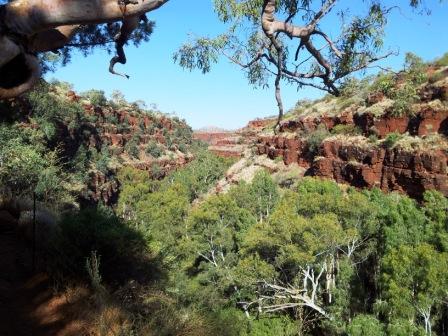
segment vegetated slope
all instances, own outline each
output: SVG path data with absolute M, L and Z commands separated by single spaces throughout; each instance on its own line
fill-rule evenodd
M 118 186 L 116 176 L 118 169 L 123 166 L 132 166 L 145 171 L 157 178 L 163 177 L 168 172 L 188 162 L 191 158 L 192 131 L 186 123 L 174 117 L 169 117 L 158 111 L 146 109 L 137 103 L 129 103 L 117 92 L 109 102 L 102 91 L 92 90 L 80 95 L 75 94 L 66 83 L 43 83 L 23 98 L 1 102 L 0 129 L 0 155 L 2 162 L 0 169 L 0 179 L 5 190 L 21 193 L 29 197 L 34 189 L 37 193 L 39 198 L 46 203 L 52 200 L 63 201 L 101 202 L 112 205 L 117 199 Z M 21 173 L 11 178 L 16 170 Z
M 272 132 L 273 119 L 258 120 L 250 123 L 247 129 L 257 134 L 256 145 L 258 154 L 281 159 L 287 164 L 296 163 L 307 169 L 307 174 L 329 178 L 341 183 L 347 183 L 360 188 L 378 187 L 385 191 L 399 191 L 420 199 L 425 190 L 434 189 L 448 195 L 448 172 L 447 168 L 448 150 L 448 64 L 446 56 L 432 64 L 425 64 L 415 56 L 408 55 L 405 70 L 397 74 L 384 74 L 359 81 L 354 79 L 346 83 L 340 97 L 326 96 L 318 101 L 299 101 L 294 109 L 287 114 L 277 135 Z
M 139 279 L 143 273 L 153 272 L 152 262 L 135 261 L 145 250 L 137 233 L 125 225 L 107 208 L 103 209 L 102 204 L 110 206 L 116 204 L 120 189 L 119 172 L 128 168 L 134 170 L 153 185 L 159 180 L 192 160 L 192 130 L 185 122 L 157 111 L 144 108 L 141 103 L 127 103 L 119 93 L 114 93 L 112 100 L 107 100 L 102 91 L 92 90 L 78 95 L 65 83 L 43 83 L 22 98 L 0 102 L 0 318 L 0 335 L 28 336 L 33 335 L 81 335 L 104 334 L 100 329 L 106 325 L 109 333 L 117 333 L 119 309 L 104 303 L 86 287 L 86 259 L 94 251 L 99 251 L 103 260 L 112 264 L 110 268 L 103 268 L 107 280 L 113 277 L 115 281 L 125 278 Z M 31 274 L 32 219 L 32 193 L 37 195 L 37 274 Z M 72 249 L 76 241 L 86 248 Z M 101 211 L 95 208 L 99 205 L 106 214 L 100 215 Z M 149 252 L 142 260 L 151 259 Z

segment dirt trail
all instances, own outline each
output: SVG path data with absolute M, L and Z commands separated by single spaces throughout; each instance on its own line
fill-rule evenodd
M 55 295 L 51 287 L 51 282 L 45 274 L 31 274 L 31 251 L 24 241 L 17 235 L 16 230 L 17 220 L 5 212 L 0 210 L 0 336 L 75 336 L 87 335 L 82 331 L 84 323 L 68 318 L 71 316 L 70 309 L 74 304 L 70 302 L 64 294 Z

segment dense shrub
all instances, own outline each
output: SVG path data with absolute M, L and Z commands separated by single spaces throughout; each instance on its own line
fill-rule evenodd
M 147 251 L 145 242 L 142 236 L 122 222 L 109 210 L 103 207 L 90 208 L 65 216 L 60 223 L 60 231 L 55 232 L 53 238 L 45 249 L 49 259 L 51 273 L 61 273 L 77 277 L 87 277 L 85 265 L 87 259 L 93 250 L 101 259 L 101 267 L 100 271 L 106 281 L 124 281 L 127 277 L 140 275 L 133 272 L 138 271 L 145 275 L 151 271 L 151 264 L 145 255 Z M 139 269 L 144 263 L 148 263 L 148 269 Z
M 158 143 L 153 140 L 149 142 L 146 148 L 146 153 L 150 155 L 154 158 L 159 158 L 163 153 L 164 152 Z
M 399 139 L 400 140 L 402 137 L 402 135 L 394 132 L 395 133 L 390 133 L 388 134 L 383 142 L 383 145 L 387 148 L 393 148 Z
M 325 127 L 319 127 L 314 131 L 310 132 L 307 137 L 307 144 L 309 152 L 315 155 L 317 154 L 320 147 L 320 146 L 325 139 L 331 135 Z
M 331 133 L 334 134 L 339 135 L 337 134 L 348 135 L 358 135 L 362 134 L 362 132 L 360 128 L 354 125 L 347 124 L 347 125 L 342 124 L 338 124 L 331 129 Z
M 81 95 L 89 100 L 92 105 L 99 106 L 106 106 L 107 104 L 107 99 L 104 92 L 105 91 L 92 89 L 90 90 L 85 92 L 81 94 Z

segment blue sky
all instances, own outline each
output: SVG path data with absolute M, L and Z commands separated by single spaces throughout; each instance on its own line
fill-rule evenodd
M 155 12 L 150 13 L 149 18 L 156 21 L 156 28 L 149 42 L 142 45 L 138 48 L 131 46 L 127 48 L 128 63 L 124 66 L 117 66 L 117 70 L 128 74 L 132 77 L 128 80 L 108 73 L 108 66 L 110 55 L 101 50 L 86 58 L 74 56 L 71 64 L 47 76 L 72 83 L 76 91 L 84 91 L 92 88 L 104 90 L 108 94 L 117 89 L 123 92 L 129 101 L 143 100 L 148 104 L 156 104 L 162 112 L 173 113 L 186 120 L 194 129 L 211 125 L 229 129 L 241 128 L 250 120 L 257 118 L 276 114 L 276 104 L 272 90 L 255 89 L 249 85 L 241 70 L 236 66 L 223 59 L 213 68 L 211 73 L 203 75 L 198 71 L 190 72 L 182 69 L 173 62 L 172 56 L 179 46 L 188 39 L 188 34 L 215 36 L 225 29 L 217 19 L 212 9 L 212 0 L 173 0 Z M 403 4 L 403 9 L 394 11 L 387 28 L 385 46 L 401 50 L 399 56 L 389 58 L 384 64 L 397 69 L 402 65 L 404 53 L 410 51 L 430 61 L 448 51 L 448 3 L 440 4 L 438 0 L 427 0 L 426 4 L 432 11 L 431 16 L 419 15 L 411 12 Z M 286 108 L 292 108 L 298 99 L 318 97 L 321 93 L 309 89 L 298 91 L 292 87 L 284 87 L 283 95 Z M 342 6 L 359 5 L 359 0 L 340 1 Z M 329 26 L 338 22 L 328 21 Z M 392 5 L 398 1 L 387 1 Z M 408 2 L 403 0 L 399 3 Z

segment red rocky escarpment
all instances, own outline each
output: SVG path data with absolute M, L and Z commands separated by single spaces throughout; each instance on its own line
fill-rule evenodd
M 419 199 L 425 190 L 436 189 L 448 197 L 448 177 L 447 173 L 448 153 L 447 149 L 431 150 L 420 149 L 414 150 L 404 149 L 399 147 L 387 148 L 381 146 L 366 144 L 365 138 L 357 137 L 347 140 L 340 137 L 331 137 L 323 142 L 316 153 L 310 153 L 306 140 L 296 137 L 280 136 L 260 136 L 257 145 L 257 153 L 261 155 L 265 154 L 272 159 L 281 157 L 285 164 L 297 163 L 307 169 L 307 174 L 332 179 L 340 183 L 346 183 L 361 188 L 370 188 L 377 187 L 385 191 L 396 191 L 405 193 L 412 197 Z
M 333 179 L 340 183 L 348 183 L 356 187 L 365 188 L 377 187 L 385 191 L 397 191 L 405 193 L 414 198 L 420 198 L 425 190 L 436 189 L 448 197 L 448 181 L 447 168 L 448 154 L 446 150 L 427 151 L 421 150 L 413 151 L 405 150 L 399 147 L 389 149 L 380 147 L 369 148 L 332 140 L 327 140 L 321 145 L 319 156 L 313 162 L 311 166 L 311 174 L 317 176 Z
M 320 127 L 324 126 L 330 132 L 336 125 L 350 125 L 356 127 L 361 131 L 363 135 L 368 136 L 372 134 L 376 135 L 380 139 L 385 138 L 388 134 L 393 132 L 401 134 L 408 133 L 411 135 L 423 136 L 433 133 L 448 134 L 448 110 L 442 109 L 440 110 L 429 106 L 423 106 L 421 111 L 412 116 L 408 116 L 396 117 L 389 114 L 377 118 L 374 114 L 368 112 L 360 113 L 348 110 L 336 116 L 320 115 L 322 116 L 301 116 L 296 119 L 288 120 L 281 123 L 280 132 L 286 132 L 305 133 L 314 131 Z
M 297 116 L 289 115 L 289 119 L 281 122 L 279 135 L 275 135 L 264 126 L 255 121 L 253 125 L 257 154 L 266 155 L 272 159 L 281 158 L 286 165 L 296 163 L 308 170 L 306 174 L 332 179 L 340 183 L 345 183 L 362 188 L 370 188 L 377 187 L 385 191 L 398 191 L 420 200 L 425 190 L 436 189 L 448 197 L 448 172 L 447 168 L 448 154 L 448 85 L 446 80 L 433 84 L 427 83 L 421 86 L 418 91 L 419 101 L 411 106 L 412 113 L 398 116 L 393 113 L 393 101 L 387 98 L 381 93 L 370 93 L 364 104 L 353 104 L 345 108 L 339 108 L 336 99 L 321 100 L 309 105 Z M 327 137 L 319 146 L 311 151 L 307 139 L 313 135 Z M 396 133 L 391 139 L 403 138 L 403 144 L 388 143 L 387 138 L 390 133 Z M 445 72 L 448 77 L 448 67 Z M 265 127 L 262 132 L 259 127 Z
M 208 149 L 215 154 L 222 157 L 231 158 L 240 158 L 243 152 L 246 147 L 243 143 L 243 139 L 239 133 L 240 132 L 218 132 L 202 130 L 203 131 L 198 131 L 193 134 L 194 139 L 203 141 L 209 145 Z

